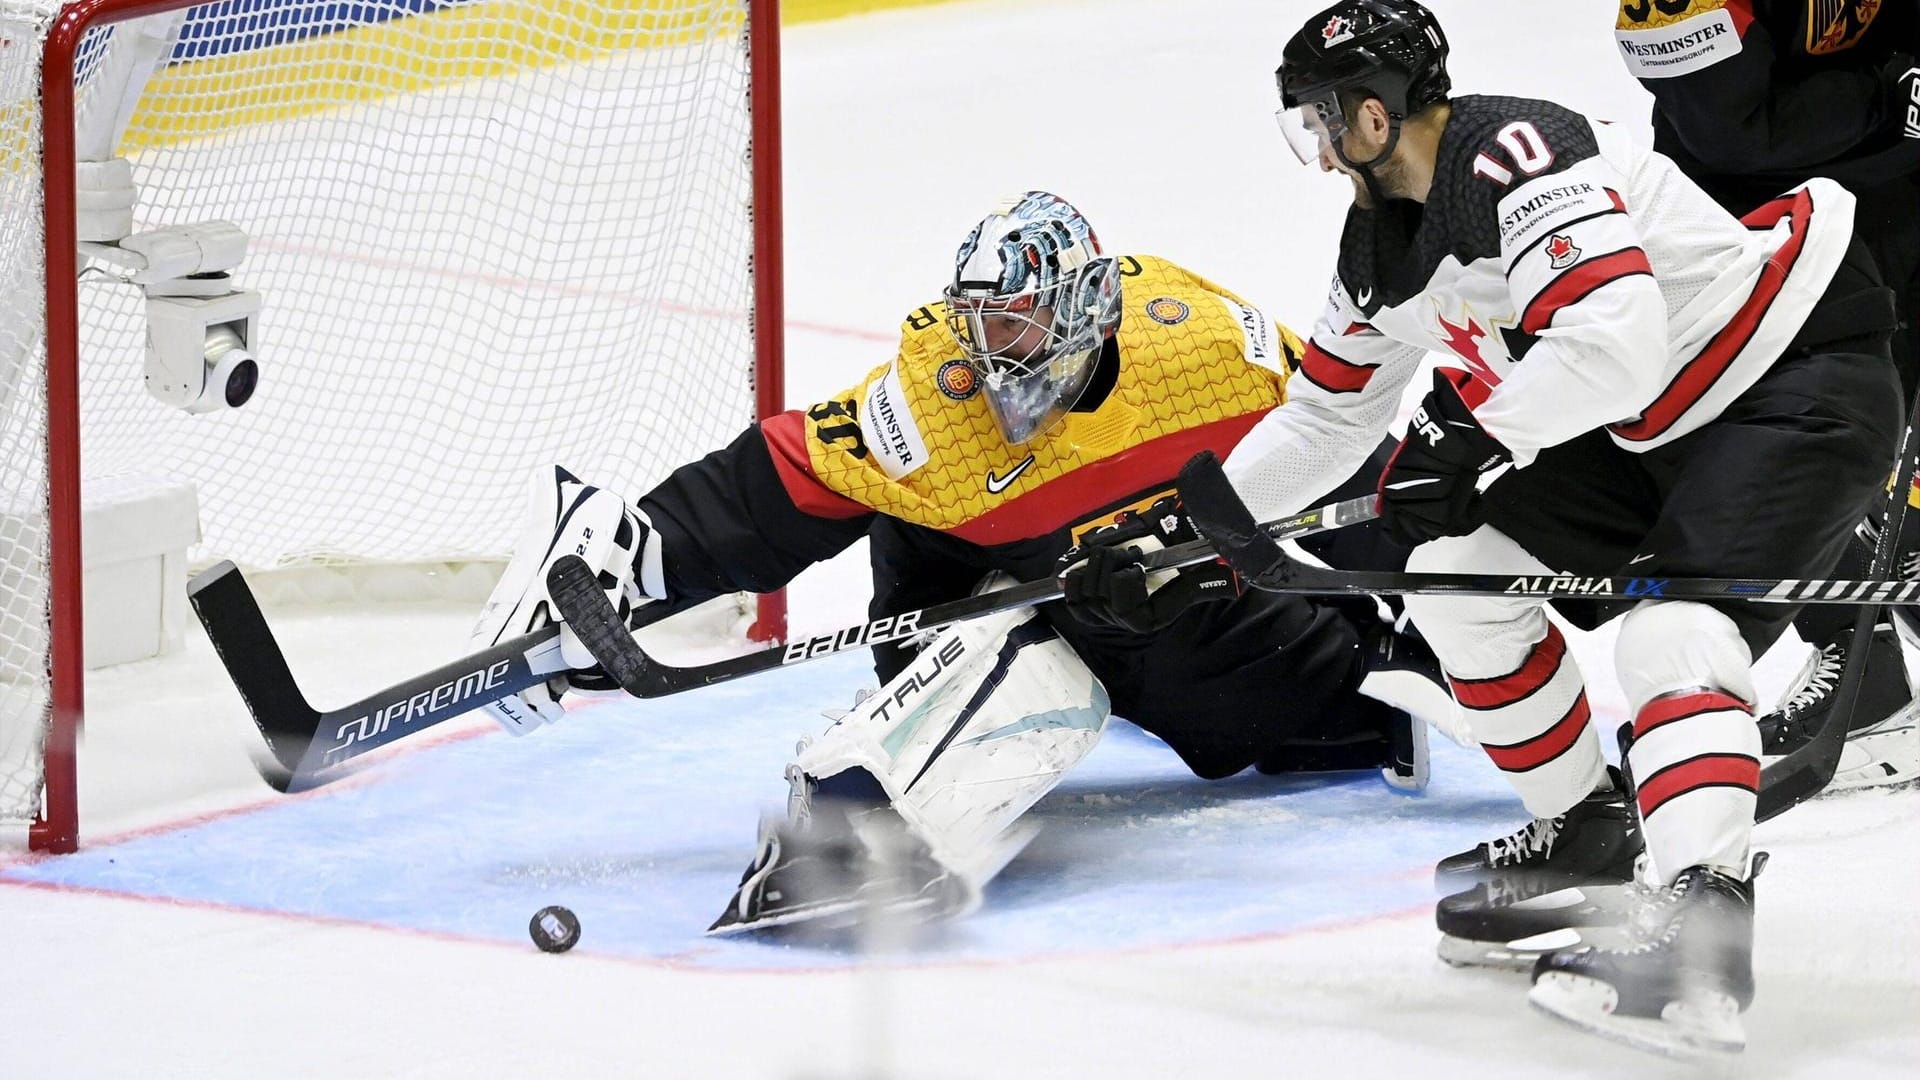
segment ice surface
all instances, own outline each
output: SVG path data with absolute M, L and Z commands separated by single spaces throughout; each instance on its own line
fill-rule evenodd
M 1428 875 L 1432 859 L 1518 822 L 1520 810 L 1482 759 L 1440 743 L 1430 794 L 1397 797 L 1370 775 L 1194 781 L 1147 736 L 1117 724 L 1087 763 L 1035 811 L 1048 827 L 993 887 L 981 914 L 891 958 L 702 937 L 750 854 L 755 814 L 783 797 L 779 770 L 794 742 L 867 676 L 854 656 L 665 701 L 594 703 L 525 740 L 461 721 L 383 757 L 346 784 L 288 800 L 265 792 L 246 765 L 248 721 L 202 639 L 184 657 L 92 673 L 82 770 L 83 853 L 0 863 L 1 956 L 17 988 L 0 1020 L 0 1075 L 11 1077 L 740 1077 L 1691 1076 L 1701 1071 L 1605 1044 L 1530 1014 L 1518 977 L 1448 970 L 1434 958 Z M 844 387 L 887 357 L 900 316 L 935 294 L 964 231 L 1002 193 L 1043 186 L 1077 201 L 1114 249 L 1165 254 L 1246 295 L 1303 331 L 1323 302 L 1346 186 L 1295 165 L 1273 128 L 1272 70 L 1282 41 L 1315 3 L 987 0 L 803 26 L 786 34 L 789 401 L 798 405 Z M 1728 1076 L 1912 1077 L 1920 1072 L 1920 796 L 1867 792 L 1809 804 L 1766 826 L 1750 1050 Z M 1617 64 L 1604 0 L 1441 0 L 1459 90 L 1538 94 L 1644 129 L 1645 98 Z M 471 607 L 270 610 L 308 695 L 330 706 L 461 652 Z M 806 574 L 793 590 L 797 633 L 857 621 L 867 598 L 862 550 Z M 562 957 L 535 952 L 524 924 L 544 903 L 568 904 L 583 921 L 582 945 Z M 1620 720 L 1606 634 L 1575 640 L 1605 731 Z M 1764 669 L 1775 690 L 1798 658 L 1785 648 Z

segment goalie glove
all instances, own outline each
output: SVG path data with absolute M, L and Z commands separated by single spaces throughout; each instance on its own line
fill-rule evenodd
M 1149 573 L 1141 563 L 1142 557 L 1156 550 L 1199 539 L 1175 495 L 1159 499 L 1143 512 L 1126 511 L 1115 523 L 1091 531 L 1060 560 L 1067 611 L 1084 625 L 1146 635 L 1166 628 L 1192 604 L 1236 597 L 1240 591 L 1237 575 L 1220 561 Z
M 548 626 L 560 620 L 545 586 L 549 569 L 563 555 L 580 555 L 597 573 L 599 581 L 622 620 L 633 626 L 640 606 L 665 595 L 659 540 L 645 514 L 613 493 L 587 485 L 559 465 L 538 469 L 530 482 L 528 516 L 509 563 L 482 612 L 470 640 L 477 649 Z M 486 713 L 514 735 L 560 719 L 564 714 L 558 699 L 566 691 L 602 692 L 619 687 L 596 666 L 593 655 L 570 629 L 561 627 L 561 656 L 573 671 L 531 689 L 485 706 Z

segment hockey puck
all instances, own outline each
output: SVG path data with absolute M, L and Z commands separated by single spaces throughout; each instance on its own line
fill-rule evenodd
M 569 950 L 578 942 L 580 935 L 580 924 L 574 913 L 564 906 L 554 905 L 543 908 L 534 915 L 529 924 L 529 933 L 537 947 L 548 953 L 560 953 Z

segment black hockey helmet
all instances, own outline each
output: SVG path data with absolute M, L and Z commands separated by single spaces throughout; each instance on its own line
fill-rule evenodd
M 1434 14 L 1416 0 L 1343 0 L 1310 18 L 1285 46 L 1276 77 L 1284 107 L 1290 109 L 1335 98 L 1342 90 L 1379 98 L 1393 117 L 1403 118 L 1447 97 L 1451 87 L 1445 64 L 1449 46 Z

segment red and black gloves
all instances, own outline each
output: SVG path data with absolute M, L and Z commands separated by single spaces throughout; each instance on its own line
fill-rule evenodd
M 1139 561 L 1144 554 L 1198 539 L 1176 497 L 1167 495 L 1142 512 L 1123 514 L 1116 523 L 1093 530 L 1060 560 L 1068 613 L 1085 625 L 1147 635 L 1165 628 L 1192 604 L 1238 596 L 1238 580 L 1231 569 L 1217 560 L 1173 570 L 1147 571 Z
M 1478 424 L 1463 394 L 1484 395 L 1474 392 L 1481 386 L 1468 371 L 1438 367 L 1434 372 L 1434 387 L 1414 414 L 1406 435 L 1381 474 L 1378 490 L 1381 526 L 1394 538 L 1412 547 L 1442 537 L 1469 534 L 1483 522 L 1477 482 L 1481 474 L 1512 459 L 1508 451 Z

